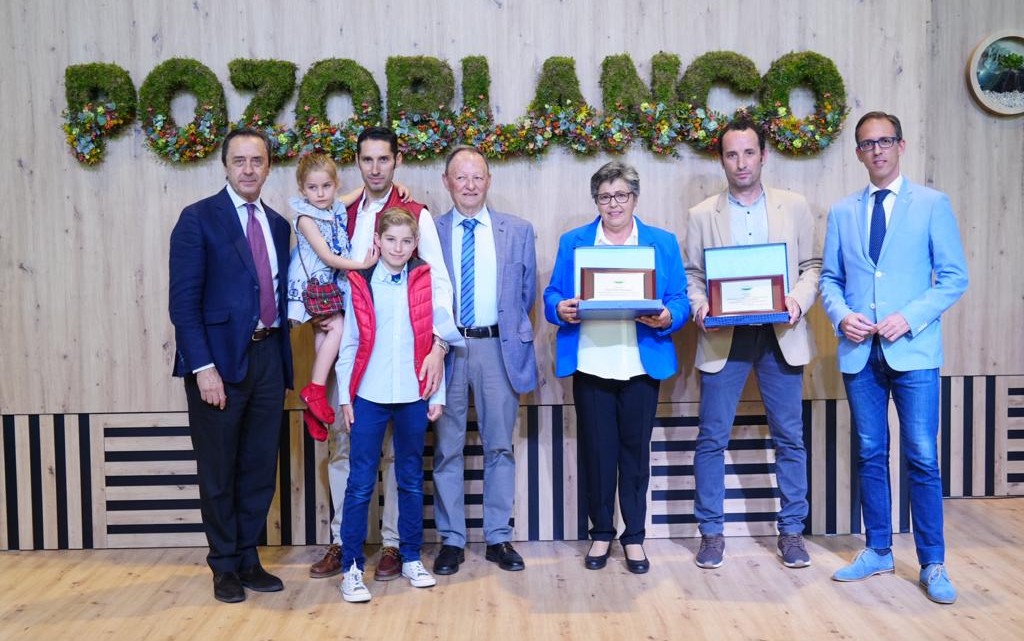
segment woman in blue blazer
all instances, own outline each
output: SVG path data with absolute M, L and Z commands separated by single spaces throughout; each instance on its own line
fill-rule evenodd
M 591 178 L 591 192 L 600 214 L 593 222 L 565 233 L 561 238 L 551 280 L 544 294 L 546 320 L 558 326 L 556 376 L 573 376 L 573 393 L 583 457 L 580 463 L 581 481 L 585 487 L 592 545 L 585 559 L 585 567 L 596 570 L 605 567 L 616 532 L 613 519 L 616 490 L 625 527 L 619 538 L 631 573 L 647 573 L 650 564 L 643 549 L 650 468 L 650 445 L 660 382 L 679 371 L 671 334 L 683 326 L 690 314 L 685 288 L 685 275 L 678 242 L 673 233 L 644 224 L 633 214 L 639 194 L 639 178 L 635 169 L 616 160 L 601 167 Z M 660 314 L 624 321 L 581 321 L 578 314 L 579 297 L 576 288 L 575 248 L 600 245 L 627 245 L 652 246 L 655 251 L 656 295 L 665 305 Z

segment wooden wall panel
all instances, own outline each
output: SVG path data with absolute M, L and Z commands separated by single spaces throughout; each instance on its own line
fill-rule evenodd
M 204 545 L 194 464 L 185 413 L 80 415 L 3 415 L 0 419 L 0 549 L 51 549 Z M 954 497 L 1024 495 L 1024 377 L 942 377 L 939 444 L 944 495 Z M 521 407 L 515 434 L 517 466 L 514 540 L 570 540 L 586 538 L 588 525 L 578 474 L 578 434 L 572 405 Z M 846 400 L 804 401 L 810 512 L 806 530 L 812 534 L 862 533 L 856 473 L 856 445 Z M 306 436 L 299 411 L 290 411 L 283 420 L 277 491 L 268 516 L 265 542 L 270 545 L 307 545 L 328 542 L 331 510 L 326 477 L 327 447 Z M 652 441 L 652 464 L 647 531 L 650 538 L 695 536 L 693 462 L 699 407 L 698 403 L 660 403 Z M 732 536 L 773 534 L 778 503 L 772 445 L 761 403 L 741 402 L 726 460 L 726 533 Z M 467 435 L 465 481 L 468 540 L 482 541 L 483 459 L 475 418 L 471 412 Z M 905 464 L 899 454 L 898 419 L 890 404 L 891 466 L 894 529 L 905 533 L 911 526 Z M 433 431 L 428 431 L 424 449 L 424 541 L 438 542 L 434 519 L 432 474 Z M 372 504 L 368 542 L 378 542 L 382 487 Z
M 944 322 L 947 374 L 1021 374 L 1024 363 L 1024 343 L 1016 335 L 1024 320 L 1024 281 L 1020 244 L 1024 234 L 1024 116 L 1000 117 L 985 111 L 971 95 L 965 73 L 968 60 L 978 43 L 993 33 L 1009 29 L 1024 30 L 1024 16 L 1019 2 L 978 3 L 933 1 L 928 38 L 928 54 L 931 59 L 921 80 L 931 103 L 919 134 L 926 139 L 928 152 L 924 179 L 949 194 L 959 220 L 970 269 L 970 288 Z
M 229 86 L 226 63 L 237 56 L 294 60 L 302 73 L 319 58 L 349 57 L 366 67 L 385 91 L 384 63 L 389 55 L 431 55 L 449 62 L 459 82 L 461 57 L 486 55 L 492 72 L 491 98 L 498 122 L 510 122 L 526 111 L 543 61 L 553 55 L 573 55 L 585 97 L 600 104 L 600 65 L 603 57 L 628 51 L 643 78 L 649 77 L 651 56 L 661 50 L 679 54 L 684 67 L 703 52 L 726 49 L 748 56 L 763 74 L 773 60 L 790 51 L 815 50 L 834 60 L 844 78 L 851 108 L 850 125 L 867 109 L 882 108 L 903 116 L 908 137 L 905 174 L 949 192 L 960 217 L 972 275 L 971 291 L 948 317 L 946 375 L 1020 375 L 1024 344 L 1007 333 L 1024 319 L 1020 274 L 1011 245 L 1024 235 L 1024 172 L 1020 171 L 1024 134 L 1019 118 L 996 118 L 981 111 L 966 93 L 962 67 L 971 49 L 986 33 L 1020 23 L 1017 0 L 995 0 L 976 7 L 963 0 L 853 3 L 700 1 L 519 2 L 459 4 L 398 0 L 388 3 L 311 3 L 292 5 L 253 0 L 242 11 L 232 3 L 150 5 L 118 0 L 60 3 L 55 0 L 10 0 L 0 10 L 0 36 L 15 63 L 0 70 L 0 110 L 12 119 L 0 168 L 0 192 L 6 204 L 0 244 L 0 326 L 5 372 L 0 378 L 0 411 L 11 414 L 45 414 L 182 411 L 185 405 L 181 386 L 169 380 L 174 336 L 167 317 L 167 238 L 181 207 L 220 188 L 223 173 L 215 160 L 188 166 L 167 165 L 145 149 L 137 126 L 109 144 L 107 160 L 95 169 L 82 169 L 68 153 L 60 128 L 64 68 L 77 63 L 109 60 L 127 69 L 137 86 L 158 63 L 175 56 L 195 57 L 211 68 L 225 85 L 231 119 L 239 116 L 251 96 Z M 549 277 L 558 235 L 595 215 L 587 193 L 587 178 L 606 157 L 580 158 L 556 148 L 541 160 L 495 163 L 491 202 L 496 208 L 521 214 L 537 225 L 541 288 Z M 681 147 L 679 159 L 664 159 L 635 147 L 624 158 L 639 168 L 643 187 L 638 212 L 646 220 L 681 233 L 684 209 L 724 186 L 718 163 Z M 866 183 L 848 131 L 837 144 L 815 158 L 793 159 L 770 153 L 764 182 L 804 192 L 821 222 L 830 203 Z M 844 396 L 835 365 L 835 341 L 819 308 L 810 312 L 820 356 L 807 368 L 806 396 L 815 400 Z M 553 377 L 553 330 L 535 313 L 542 382 L 526 404 L 557 405 L 569 399 L 567 382 Z M 450 206 L 437 163 L 403 166 L 398 175 L 437 214 Z M 694 402 L 698 387 L 693 365 L 694 329 L 686 328 L 677 338 L 683 373 L 664 385 L 663 402 Z M 266 201 L 282 211 L 294 191 L 293 166 L 275 167 L 265 190 Z M 711 105 L 729 109 L 749 98 L 716 89 Z M 300 383 L 308 367 L 307 334 L 298 336 Z M 346 187 L 359 181 L 354 167 L 341 172 Z M 176 102 L 179 117 L 188 116 L 188 98 Z M 332 110 L 339 119 L 346 110 L 342 99 Z M 393 33 L 396 16 L 402 25 L 401 38 Z M 290 106 L 279 120 L 293 122 Z

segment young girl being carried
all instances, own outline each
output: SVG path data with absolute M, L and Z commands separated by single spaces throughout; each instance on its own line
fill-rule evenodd
M 310 383 L 300 391 L 300 397 L 307 405 L 304 415 L 304 422 L 311 436 L 318 441 L 326 440 L 329 426 L 335 421 L 335 413 L 327 398 L 326 385 L 327 379 L 337 357 L 343 330 L 342 313 L 325 316 L 311 316 L 305 307 L 302 296 L 308 281 L 314 279 L 321 283 L 336 282 L 344 298 L 348 297 L 347 271 L 368 268 L 377 263 L 378 251 L 376 246 L 370 248 L 364 257 L 351 258 L 345 203 L 336 199 L 339 186 L 337 166 L 329 156 L 321 153 L 310 153 L 300 158 L 296 172 L 298 187 L 302 197 L 291 199 L 289 203 L 293 210 L 297 244 L 293 252 L 288 275 L 288 318 L 296 324 L 313 320 L 315 355 Z

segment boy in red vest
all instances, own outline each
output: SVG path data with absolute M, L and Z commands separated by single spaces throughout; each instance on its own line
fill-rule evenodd
M 416 376 L 434 343 L 431 273 L 429 264 L 413 256 L 418 240 L 418 222 L 404 209 L 390 208 L 379 216 L 374 242 L 380 247 L 380 259 L 375 267 L 349 273 L 351 292 L 346 308 L 343 338 L 336 368 L 339 384 L 341 414 L 350 438 L 350 470 L 344 501 L 341 533 L 344 601 L 366 602 L 372 598 L 362 579 L 369 503 L 375 492 L 381 448 L 388 422 L 392 421 L 399 508 L 398 527 L 403 576 L 415 587 L 431 587 L 437 582 L 419 560 L 423 534 L 422 455 L 427 423 L 439 417 L 446 397 L 443 375 L 439 389 L 425 401 L 422 397 L 427 383 Z

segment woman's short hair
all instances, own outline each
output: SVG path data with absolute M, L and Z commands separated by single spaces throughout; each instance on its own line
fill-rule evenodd
M 640 194 L 640 190 L 639 175 L 635 168 L 621 161 L 611 161 L 602 166 L 591 178 L 590 184 L 591 198 L 596 199 L 600 185 L 620 179 L 624 180 L 627 184 L 631 193 L 637 198 Z

